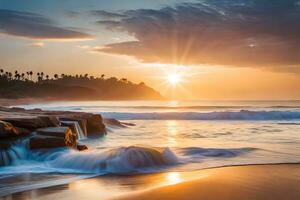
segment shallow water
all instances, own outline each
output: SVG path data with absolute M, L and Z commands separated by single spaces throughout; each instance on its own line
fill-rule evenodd
M 206 168 L 231 165 L 236 165 L 270 163 L 293 163 L 300 162 L 300 101 L 270 102 L 203 102 L 199 101 L 185 102 L 146 102 L 142 101 L 128 102 L 124 101 L 116 102 L 98 102 L 65 102 L 44 104 L 24 105 L 25 108 L 41 108 L 51 110 L 67 110 L 100 113 L 107 117 L 112 117 L 127 122 L 133 123 L 137 126 L 124 128 L 108 127 L 108 135 L 101 139 L 92 140 L 82 139 L 81 143 L 89 145 L 89 150 L 85 152 L 79 152 L 63 149 L 50 151 L 46 153 L 38 151 L 31 152 L 26 148 L 26 144 L 17 144 L 16 147 L 22 156 L 9 166 L 0 168 L 0 194 L 8 194 L 21 191 L 64 184 L 89 177 L 117 174 L 129 175 L 167 171 L 179 171 L 186 172 Z M 48 178 L 38 178 L 34 181 L 30 178 L 19 183 L 13 181 L 16 175 L 23 176 L 30 173 L 34 177 L 45 174 Z M 64 176 L 50 175 L 60 173 Z M 7 184 L 7 180 L 11 180 L 11 184 Z

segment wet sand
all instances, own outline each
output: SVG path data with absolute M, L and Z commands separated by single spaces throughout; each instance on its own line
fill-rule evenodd
M 68 184 L 25 191 L 2 197 L 6 200 L 51 200 L 55 199 L 60 200 L 78 200 L 87 199 L 92 200 L 96 199 L 109 200 L 113 199 L 116 200 L 172 200 L 197 200 L 201 199 L 210 200 L 239 200 L 243 199 L 256 200 L 300 200 L 300 164 L 279 164 L 277 165 L 259 165 L 247 166 L 227 167 L 202 170 L 190 172 L 174 172 L 139 175 L 117 176 L 102 176 L 75 181 Z M 43 182 L 60 176 L 65 179 L 64 175 L 55 175 L 55 177 L 39 177 L 40 175 L 31 176 L 27 175 L 25 181 L 31 179 L 35 181 L 41 180 Z M 17 182 L 23 182 L 20 177 Z
M 169 186 L 162 187 L 120 197 L 114 199 L 123 200 L 193 200 L 197 200 L 201 199 L 210 200 L 288 200 L 300 200 L 300 165 L 270 165 L 252 166 L 230 167 L 207 170 L 197 172 L 196 176 L 202 176 L 201 178 Z

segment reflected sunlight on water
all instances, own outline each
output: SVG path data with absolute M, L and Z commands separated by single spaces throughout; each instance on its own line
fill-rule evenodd
M 177 145 L 177 141 L 176 139 L 178 132 L 178 125 L 176 121 L 166 121 L 167 130 L 168 134 L 168 139 L 167 137 L 168 142 L 168 146 L 175 146 Z

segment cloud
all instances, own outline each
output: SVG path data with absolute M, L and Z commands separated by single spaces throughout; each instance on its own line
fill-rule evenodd
M 123 18 L 127 16 L 119 13 L 115 13 L 102 10 L 91 10 L 90 13 L 91 15 L 103 18 L 111 19 L 114 18 Z
M 79 31 L 73 30 L 69 28 L 64 28 L 59 26 L 51 20 L 41 15 L 34 13 L 0 9 L 0 33 L 16 36 L 24 37 L 32 39 L 87 39 L 92 37 L 91 35 Z
M 124 31 L 135 37 L 136 41 L 123 42 L 110 44 L 96 51 L 133 56 L 143 62 L 149 63 L 154 62 L 190 65 L 199 65 L 204 64 L 230 66 L 265 67 L 280 71 L 299 72 L 300 58 L 300 10 L 299 1 L 293 0 L 284 1 L 280 0 L 239 0 L 235 1 L 227 0 L 203 0 L 198 3 L 185 3 L 179 4 L 174 7 L 164 7 L 160 9 L 147 9 L 127 10 L 120 14 L 126 16 L 119 19 L 98 21 L 96 23 L 104 26 L 109 29 L 120 31 Z
M 35 42 L 28 45 L 29 46 L 33 47 L 37 47 L 41 48 L 45 46 L 45 43 L 41 42 Z
M 74 11 L 67 11 L 66 10 L 65 15 L 70 18 L 75 18 L 79 16 L 80 16 L 80 12 Z

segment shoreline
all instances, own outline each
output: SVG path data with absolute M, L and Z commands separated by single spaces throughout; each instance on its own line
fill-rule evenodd
M 172 185 L 164 186 L 136 192 L 112 198 L 114 200 L 149 200 L 163 199 L 166 200 L 179 200 L 186 199 L 193 200 L 204 199 L 208 200 L 213 199 L 226 199 L 237 200 L 244 199 L 267 200 L 282 200 L 286 199 L 293 200 L 298 200 L 300 196 L 300 164 L 264 164 L 254 165 L 232 166 L 207 169 L 191 172 L 195 175 L 192 179 L 183 181 Z
M 66 199 L 71 198 L 77 200 L 88 198 L 91 200 L 95 199 L 118 200 L 151 200 L 161 199 L 168 200 L 177 200 L 187 199 L 191 200 L 206 199 L 218 199 L 223 200 L 227 199 L 238 200 L 243 199 L 266 200 L 282 200 L 286 199 L 293 200 L 299 199 L 300 195 L 300 164 L 267 164 L 235 166 L 212 168 L 193 171 L 179 172 L 167 172 L 148 174 L 124 175 L 107 175 L 78 180 L 65 184 L 29 190 L 4 196 L 3 199 L 16 199 L 20 200 L 31 199 L 41 199 L 45 200 L 58 199 Z M 106 190 L 110 190 L 109 194 Z

